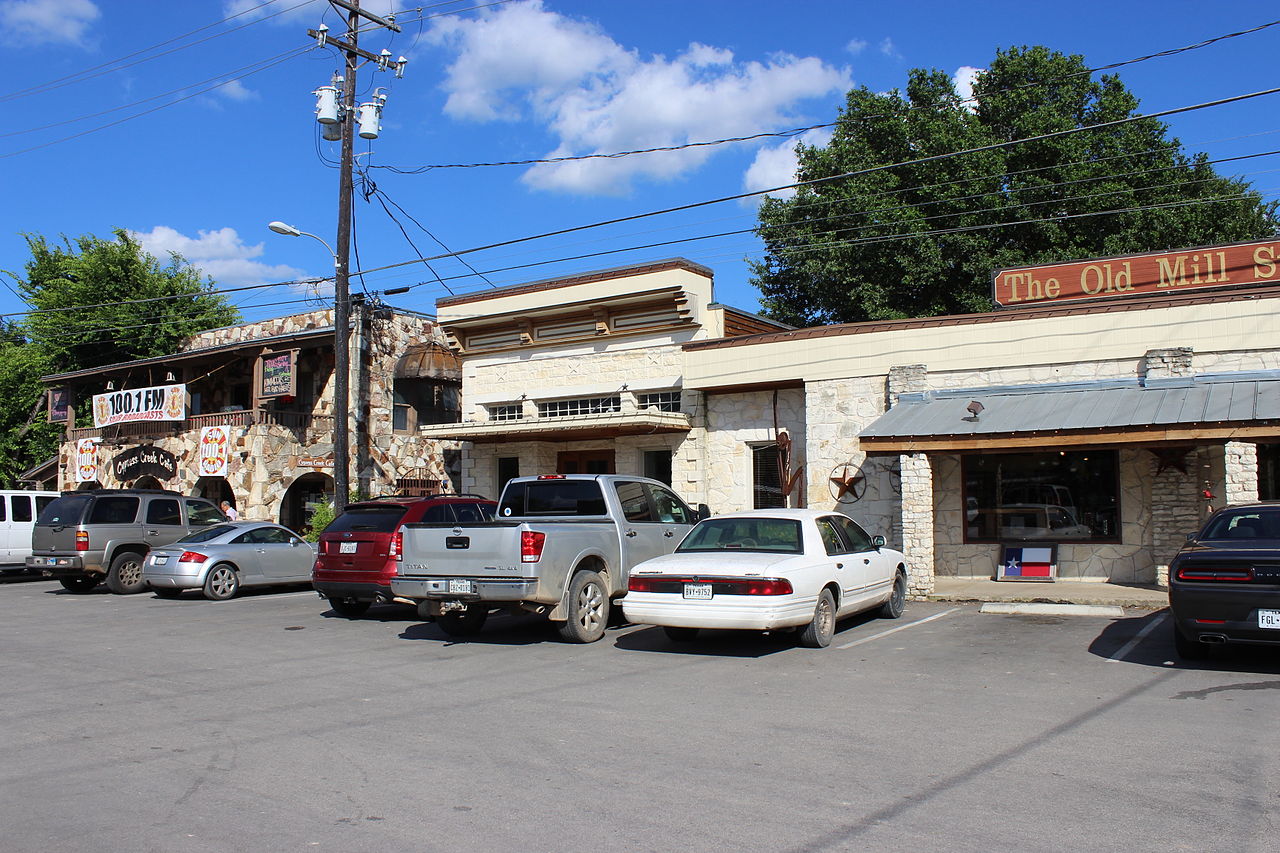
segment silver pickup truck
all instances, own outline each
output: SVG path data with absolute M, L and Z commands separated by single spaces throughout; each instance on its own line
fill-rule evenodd
M 461 636 L 479 632 L 492 608 L 509 607 L 544 614 L 559 624 L 562 638 L 584 644 L 602 638 L 613 601 L 626 593 L 629 569 L 645 560 L 672 552 L 694 523 L 709 513 L 704 506 L 694 511 L 662 483 L 640 477 L 617 475 L 544 475 L 512 479 L 502 491 L 495 521 L 460 524 L 410 523 L 402 527 L 401 561 L 390 586 L 395 596 L 418 601 L 421 616 L 434 619 L 449 635 Z

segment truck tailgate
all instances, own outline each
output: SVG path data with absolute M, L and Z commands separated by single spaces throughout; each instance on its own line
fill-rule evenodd
M 469 524 L 413 523 L 402 526 L 402 559 L 396 574 L 404 576 L 511 576 L 521 574 L 520 553 L 521 524 L 509 522 L 486 522 Z

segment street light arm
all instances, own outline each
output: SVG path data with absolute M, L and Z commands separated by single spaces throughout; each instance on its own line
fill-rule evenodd
M 337 255 L 327 242 L 319 236 L 310 232 L 306 232 L 286 223 L 277 220 L 269 223 L 268 228 L 272 231 L 279 234 L 287 236 L 307 236 L 316 240 L 322 244 L 334 259 L 335 269 L 341 269 L 341 263 Z

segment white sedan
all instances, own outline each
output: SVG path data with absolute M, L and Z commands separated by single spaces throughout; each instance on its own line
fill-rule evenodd
M 855 521 L 837 512 L 800 509 L 773 509 L 714 516 L 696 524 L 672 554 L 645 561 L 631 570 L 627 595 L 621 600 L 624 613 L 630 622 L 663 626 L 671 639 L 692 640 L 700 629 L 772 630 L 798 627 L 801 645 L 825 648 L 832 640 L 837 619 L 877 607 L 884 618 L 898 618 L 903 612 L 907 588 L 907 569 L 904 554 L 886 547 L 883 536 L 870 537 Z

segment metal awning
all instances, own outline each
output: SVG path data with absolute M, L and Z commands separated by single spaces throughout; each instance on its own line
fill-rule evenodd
M 911 452 L 1030 447 L 1170 443 L 1186 443 L 1238 439 L 1280 438 L 1280 373 L 1264 373 L 1145 381 L 1121 381 L 993 389 L 959 389 L 903 395 L 892 408 L 860 433 L 859 442 L 866 452 Z
M 477 443 L 489 443 L 527 441 L 566 441 L 690 431 L 692 427 L 690 416 L 686 413 L 658 411 L 654 408 L 632 413 L 614 413 L 559 417 L 543 417 L 497 421 L 478 421 L 424 426 L 419 428 L 419 436 L 430 439 L 465 441 Z
M 398 379 L 431 379 L 461 381 L 461 365 L 458 356 L 448 348 L 434 343 L 427 343 L 409 347 L 396 363 L 394 377 Z

